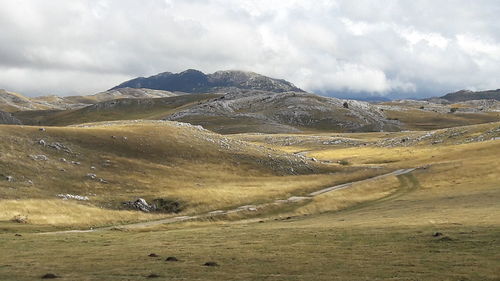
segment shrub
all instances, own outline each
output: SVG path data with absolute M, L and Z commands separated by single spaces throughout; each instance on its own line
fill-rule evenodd
M 349 162 L 346 160 L 340 160 L 339 159 L 338 164 L 343 165 L 349 165 Z

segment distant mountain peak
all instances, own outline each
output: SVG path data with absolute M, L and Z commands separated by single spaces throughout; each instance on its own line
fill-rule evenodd
M 286 92 L 290 91 L 303 92 L 302 90 L 286 80 L 271 78 L 257 73 L 237 70 L 228 70 L 218 71 L 211 74 L 206 74 L 198 70 L 193 69 L 189 69 L 178 73 L 165 72 L 145 78 L 141 77 L 127 81 L 111 89 L 112 90 L 128 87 L 131 88 L 145 88 L 168 91 L 177 91 L 189 93 L 216 92 L 231 88 L 254 90 L 260 90 L 272 92 Z

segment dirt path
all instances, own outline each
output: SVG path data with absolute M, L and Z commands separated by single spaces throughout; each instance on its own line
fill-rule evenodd
M 59 234 L 80 233 L 84 233 L 108 230 L 117 229 L 137 228 L 165 224 L 180 222 L 204 218 L 215 217 L 235 213 L 247 211 L 253 211 L 274 205 L 295 203 L 311 199 L 319 195 L 330 192 L 343 189 L 348 188 L 355 184 L 362 183 L 390 176 L 397 176 L 402 181 L 401 185 L 405 190 L 396 193 L 388 197 L 375 201 L 386 200 L 398 196 L 401 192 L 406 193 L 406 189 L 416 187 L 413 183 L 414 177 L 410 175 L 410 178 L 407 177 L 409 173 L 413 172 L 417 168 L 412 168 L 408 169 L 401 169 L 385 174 L 376 176 L 362 180 L 346 183 L 322 189 L 308 194 L 308 196 L 293 196 L 287 199 L 280 199 L 270 203 L 255 205 L 246 205 L 230 210 L 216 210 L 203 214 L 191 216 L 183 216 L 163 219 L 151 221 L 119 225 L 83 230 L 76 230 L 60 231 L 40 233 L 41 234 Z M 407 179 L 409 183 L 403 182 L 402 178 L 405 180 Z

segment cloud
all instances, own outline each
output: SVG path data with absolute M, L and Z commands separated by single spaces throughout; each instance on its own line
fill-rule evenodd
M 165 71 L 181 71 L 191 67 L 207 72 L 225 69 L 250 70 L 274 77 L 290 80 L 300 87 L 323 94 L 348 93 L 355 95 L 380 95 L 400 97 L 437 95 L 464 88 L 471 89 L 498 88 L 497 75 L 500 71 L 500 31 L 496 24 L 500 6 L 496 0 L 405 1 L 387 0 L 320 0 L 316 1 L 300 0 L 283 1 L 279 0 L 152 0 L 148 1 L 114 0 L 75 1 L 55 0 L 49 1 L 19 0 L 1 2 L 0 17 L 0 87 L 32 95 L 49 94 L 84 94 L 105 90 L 125 80 L 139 76 L 146 76 Z

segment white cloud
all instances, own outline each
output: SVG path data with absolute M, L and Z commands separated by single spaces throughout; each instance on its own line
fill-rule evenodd
M 89 93 L 107 89 L 127 79 L 168 71 L 181 71 L 192 67 L 208 72 L 224 69 L 252 70 L 269 76 L 287 79 L 308 90 L 325 93 L 352 91 L 397 96 L 434 95 L 463 88 L 485 89 L 499 87 L 497 79 L 500 68 L 500 31 L 496 24 L 500 6 L 496 0 L 407 1 L 383 0 L 293 0 L 289 1 L 273 0 L 157 0 L 143 1 L 121 0 L 70 1 L 60 0 L 43 1 L 31 0 L 8 1 L 0 0 L 0 72 L 0 87 L 29 94 L 64 94 Z

